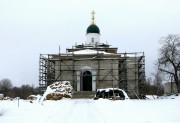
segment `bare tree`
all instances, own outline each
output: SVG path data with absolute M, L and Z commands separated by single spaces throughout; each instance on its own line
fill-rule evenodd
M 148 95 L 152 95 L 153 94 L 152 89 L 152 85 L 151 87 L 152 83 L 152 78 L 151 77 L 147 77 L 145 83 L 145 93 Z
M 178 91 L 180 94 L 180 75 L 178 75 L 180 70 L 180 36 L 178 35 L 171 34 L 166 37 L 162 37 L 160 41 L 160 42 L 162 46 L 159 50 L 159 56 L 157 64 L 158 65 L 158 69 L 163 72 L 165 73 L 173 76 L 173 79 L 177 86 Z
M 4 79 L 0 81 L 0 89 L 2 93 L 6 96 L 7 96 L 8 92 L 12 87 L 12 83 L 11 80 L 7 79 Z
M 29 85 L 30 84 L 25 84 L 27 85 L 22 85 L 21 88 L 21 98 L 24 99 L 25 99 L 32 94 L 33 94 L 34 87 Z
M 152 74 L 153 78 L 153 82 L 154 86 L 156 86 L 155 90 L 156 88 L 155 92 L 156 90 L 156 95 L 158 96 L 163 94 L 164 92 L 162 82 L 164 78 L 164 76 L 162 72 L 158 70 L 157 70 L 153 73 Z

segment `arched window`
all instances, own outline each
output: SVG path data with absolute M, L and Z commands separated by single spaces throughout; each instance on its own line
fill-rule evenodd
M 94 43 L 94 38 L 92 38 L 92 43 Z

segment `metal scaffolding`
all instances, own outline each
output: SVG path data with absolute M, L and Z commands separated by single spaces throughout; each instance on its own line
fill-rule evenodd
M 40 54 L 39 63 L 39 86 L 43 92 L 47 86 L 56 81 L 70 81 L 74 89 L 77 87 L 77 79 L 76 75 L 82 77 L 81 73 L 80 75 L 75 74 L 75 71 L 79 71 L 78 66 L 81 66 L 76 62 L 84 62 L 89 61 L 93 62 L 96 67 L 93 68 L 97 71 L 96 76 L 96 81 L 97 85 L 101 84 L 103 82 L 112 81 L 112 83 L 116 83 L 117 84 L 112 84 L 112 87 L 117 87 L 126 90 L 127 92 L 132 90 L 132 89 L 128 84 L 128 82 L 132 81 L 136 83 L 135 87 L 138 92 L 134 92 L 139 94 L 144 93 L 143 88 L 144 90 L 145 74 L 145 57 L 143 52 L 125 53 L 118 53 L 109 55 L 105 55 L 97 52 L 97 54 L 87 54 L 89 55 L 81 54 L 68 53 L 50 54 Z M 103 69 L 101 64 L 104 60 L 108 60 L 112 62 L 106 64 L 110 66 L 110 67 L 105 69 L 104 67 Z M 61 77 L 66 73 L 67 73 L 72 76 L 70 80 L 64 78 L 67 78 L 65 77 Z M 119 66 L 117 67 L 112 67 L 114 66 Z

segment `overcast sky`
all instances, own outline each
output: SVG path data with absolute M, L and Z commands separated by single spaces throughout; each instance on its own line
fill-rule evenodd
M 61 52 L 65 52 L 66 48 L 69 48 L 76 43 L 84 43 L 86 39 L 86 29 L 91 23 L 91 13 L 93 9 L 96 12 L 95 17 L 95 23 L 100 28 L 101 34 L 101 42 L 107 42 L 113 46 L 118 47 L 118 52 L 145 52 L 146 62 L 146 75 L 150 77 L 150 73 L 153 72 L 153 63 L 157 58 L 160 38 L 169 34 L 180 34 L 180 0 L 0 0 L 0 79 L 9 78 L 12 82 L 14 86 L 19 86 L 23 84 L 33 84 L 38 86 L 39 66 L 39 54 L 50 54 L 59 52 L 59 44 L 61 48 Z

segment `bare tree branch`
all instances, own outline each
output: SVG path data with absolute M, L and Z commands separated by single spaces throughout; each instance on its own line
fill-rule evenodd
M 178 92 L 180 92 L 180 79 L 178 73 L 180 70 L 180 36 L 178 35 L 174 35 L 172 34 L 162 38 L 161 39 L 160 41 L 162 46 L 159 50 L 159 56 L 157 66 L 158 66 L 158 70 L 159 70 L 167 74 L 173 75 L 174 81 L 175 82 L 177 86 Z

